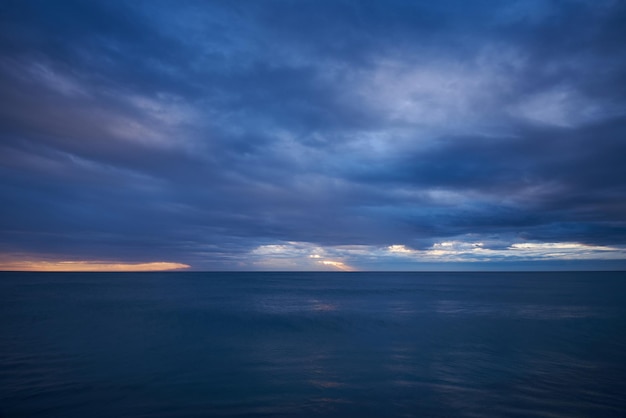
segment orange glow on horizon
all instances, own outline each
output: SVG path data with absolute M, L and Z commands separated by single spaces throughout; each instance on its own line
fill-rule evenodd
M 9 271 L 53 272 L 134 272 L 163 271 L 191 268 L 187 264 L 167 262 L 131 263 L 116 263 L 96 261 L 58 261 L 54 262 L 48 261 L 15 261 L 13 262 L 0 262 L 0 270 Z
M 329 260 L 321 260 L 323 261 L 319 261 L 319 263 L 327 266 L 331 266 L 342 271 L 354 271 L 356 270 L 352 267 L 342 262 Z

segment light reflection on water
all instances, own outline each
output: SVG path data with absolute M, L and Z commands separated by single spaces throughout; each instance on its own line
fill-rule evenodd
M 36 275 L 2 274 L 0 282 L 0 417 L 169 416 L 457 416 L 461 417 L 522 416 L 625 416 L 626 370 L 626 277 L 622 274 L 520 274 L 505 277 L 475 274 L 208 274 L 176 273 L 129 275 Z

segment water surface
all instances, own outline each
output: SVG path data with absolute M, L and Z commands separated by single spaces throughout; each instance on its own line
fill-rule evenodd
M 626 417 L 626 273 L 82 273 L 0 273 L 0 417 L 216 417 L 319 416 L 342 417 L 416 416 L 423 417 Z

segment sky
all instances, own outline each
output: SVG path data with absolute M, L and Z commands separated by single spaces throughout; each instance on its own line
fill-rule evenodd
M 0 270 L 318 270 L 341 271 L 386 270 L 563 270 L 626 269 L 626 2 L 603 0 L 348 1 L 344 0 L 131 1 L 7 0 L 0 1 Z

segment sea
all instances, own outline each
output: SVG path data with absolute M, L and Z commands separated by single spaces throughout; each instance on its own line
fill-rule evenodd
M 0 417 L 555 417 L 626 417 L 626 272 L 413 273 L 351 272 L 297 273 L 213 273 L 177 272 L 148 273 L 0 273 Z

